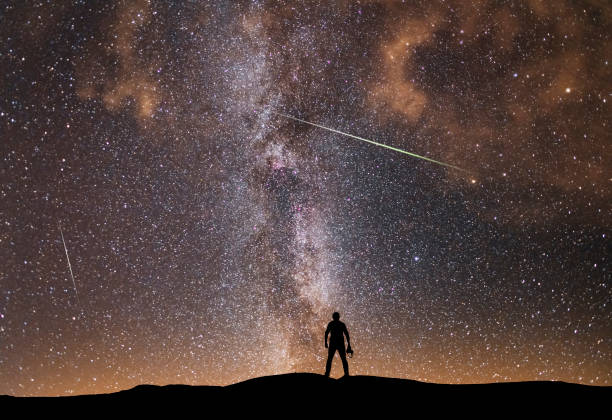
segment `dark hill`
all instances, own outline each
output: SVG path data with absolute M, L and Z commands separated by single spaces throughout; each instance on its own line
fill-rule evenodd
M 450 385 L 423 383 L 409 380 L 364 376 L 356 376 L 334 380 L 317 374 L 297 373 L 257 378 L 224 387 L 173 385 L 164 386 L 142 385 L 132 389 L 110 394 L 63 397 L 0 397 L 1 411 L 16 409 L 20 416 L 27 413 L 59 414 L 65 417 L 99 416 L 136 414 L 140 416 L 158 415 L 210 417 L 215 418 L 234 415 L 261 416 L 276 418 L 289 418 L 315 415 L 325 417 L 332 411 L 338 414 L 392 413 L 404 418 L 415 416 L 443 414 L 452 415 L 464 414 L 490 417 L 507 416 L 531 416 L 535 414 L 578 414 L 582 417 L 599 409 L 606 412 L 612 397 L 612 387 L 596 387 L 558 382 L 532 382 L 467 385 Z

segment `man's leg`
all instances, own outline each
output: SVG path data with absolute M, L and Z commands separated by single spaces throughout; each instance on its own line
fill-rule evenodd
M 328 359 L 327 359 L 325 375 L 327 377 L 329 377 L 331 369 L 332 362 L 336 349 L 333 345 L 329 344 L 328 355 Z
M 343 368 L 344 370 L 344 374 L 345 376 L 349 376 L 349 371 L 348 364 L 346 356 L 346 354 L 344 346 L 338 348 L 338 352 L 342 361 Z

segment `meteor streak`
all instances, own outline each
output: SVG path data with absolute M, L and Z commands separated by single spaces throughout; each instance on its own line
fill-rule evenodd
M 273 111 L 270 112 L 302 123 L 307 124 L 323 129 L 358 140 L 395 151 L 401 153 L 447 167 L 464 172 L 468 172 L 468 171 L 459 167 L 446 163 L 442 162 L 423 156 L 401 149 L 364 138 L 321 125 L 314 123 L 285 114 Z
M 80 302 L 76 285 L 71 265 L 66 244 L 64 238 L 63 233 L 61 227 L 62 226 L 58 224 L 61 236 L 65 251 L 67 259 L 68 266 L 73 284 L 77 300 L 78 301 L 80 307 Z

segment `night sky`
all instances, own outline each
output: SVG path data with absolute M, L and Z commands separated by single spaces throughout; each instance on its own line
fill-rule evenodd
M 349 329 L 355 357 L 350 360 L 351 373 L 447 383 L 552 380 L 612 386 L 612 149 L 612 7 L 608 1 L 291 1 L 3 1 L 0 9 L 0 395 L 56 395 L 111 392 L 142 384 L 224 385 L 259 376 L 295 372 L 325 372 L 324 330 L 336 310 Z M 439 165 L 291 119 L 280 113 L 408 151 L 461 168 Z M 342 376 L 341 363 L 336 357 L 331 376 Z

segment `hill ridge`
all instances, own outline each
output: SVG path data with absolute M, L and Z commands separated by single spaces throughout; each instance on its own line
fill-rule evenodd
M 566 414 L 568 409 L 579 409 L 582 415 L 599 407 L 604 410 L 612 394 L 612 388 L 568 383 L 560 381 L 501 382 L 486 384 L 443 384 L 423 382 L 407 379 L 361 375 L 332 379 L 319 374 L 297 372 L 252 378 L 224 386 L 171 384 L 163 385 L 142 384 L 126 390 L 105 394 L 53 397 L 22 397 L 0 396 L 0 406 L 28 411 L 44 412 L 55 411 L 76 413 L 94 409 L 100 413 L 110 414 L 126 410 L 154 415 L 191 410 L 224 410 L 228 413 L 257 413 L 275 417 L 297 410 L 303 413 L 316 413 L 327 410 L 356 413 L 373 410 L 377 412 L 396 412 L 401 409 L 442 414 L 455 414 L 462 411 L 471 415 L 495 411 L 514 412 L 520 414 L 538 412 L 546 415 L 556 411 Z

